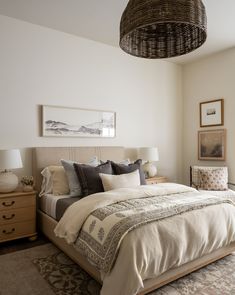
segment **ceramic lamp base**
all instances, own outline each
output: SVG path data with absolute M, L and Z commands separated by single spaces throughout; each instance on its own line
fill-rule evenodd
M 153 164 L 149 162 L 147 162 L 143 167 L 145 175 L 148 177 L 146 178 L 150 178 L 153 177 L 157 175 L 157 167 Z
M 6 172 L 1 172 L 0 175 L 0 193 L 7 193 L 12 192 L 17 188 L 18 184 L 18 177 L 10 171 Z

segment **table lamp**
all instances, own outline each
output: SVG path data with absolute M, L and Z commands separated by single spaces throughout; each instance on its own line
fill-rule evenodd
M 157 167 L 151 162 L 159 161 L 159 156 L 158 149 L 155 147 L 140 147 L 138 151 L 138 157 L 147 162 L 143 165 L 143 169 L 146 176 L 146 178 L 153 177 L 157 175 Z
M 8 193 L 13 191 L 17 188 L 18 184 L 18 177 L 10 170 L 13 169 L 22 168 L 22 162 L 20 152 L 18 149 L 14 149 L 10 150 L 0 150 L 0 193 Z

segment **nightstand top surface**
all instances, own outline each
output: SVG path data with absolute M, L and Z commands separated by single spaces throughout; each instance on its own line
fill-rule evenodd
M 29 192 L 20 191 L 16 191 L 8 193 L 0 193 L 0 198 L 13 197 L 24 196 L 28 195 L 32 195 L 36 194 L 36 190 L 35 192 L 34 190 Z
M 168 177 L 164 176 L 156 176 L 148 178 L 145 180 L 154 180 L 157 179 L 155 180 L 162 179 L 164 178 L 165 179 Z

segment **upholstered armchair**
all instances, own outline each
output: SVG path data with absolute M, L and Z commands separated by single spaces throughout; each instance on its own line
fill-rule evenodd
M 235 191 L 229 189 L 228 184 L 228 168 L 226 167 L 222 167 L 200 166 L 191 166 L 190 169 L 190 186 L 195 188 L 200 191 L 210 193 L 216 195 L 226 195 L 235 194 Z

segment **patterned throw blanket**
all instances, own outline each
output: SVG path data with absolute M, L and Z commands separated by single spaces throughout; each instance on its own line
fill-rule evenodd
M 214 196 L 204 195 L 186 192 L 187 193 L 176 194 L 165 196 L 159 196 L 126 200 L 102 207 L 97 209 L 90 214 L 83 225 L 77 240 L 74 246 L 99 270 L 108 273 L 111 269 L 115 260 L 121 242 L 127 233 L 137 227 L 156 221 L 186 212 L 203 208 L 207 206 L 220 204 L 223 203 L 229 203 L 233 204 L 232 200 L 219 198 Z

